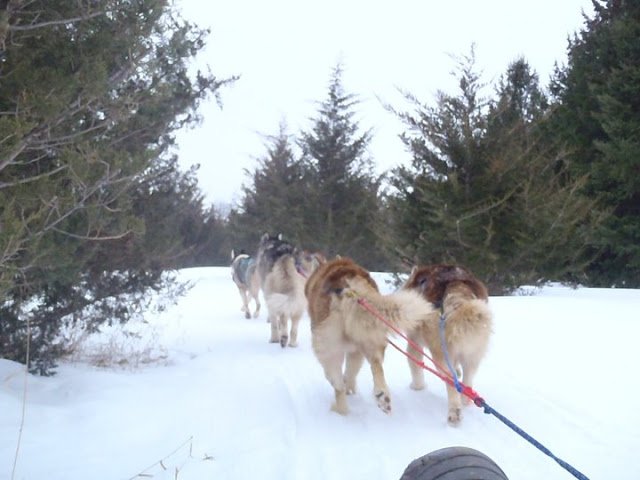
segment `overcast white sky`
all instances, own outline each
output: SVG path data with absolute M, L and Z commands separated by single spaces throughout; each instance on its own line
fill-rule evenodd
M 508 63 L 523 55 L 539 75 L 542 84 L 546 86 L 555 61 L 562 63 L 566 60 L 567 38 L 583 25 L 582 11 L 592 14 L 591 0 L 454 0 L 442 1 L 420 0 L 315 0 L 175 0 L 186 18 L 211 29 L 208 45 L 198 58 L 198 65 L 209 66 L 217 77 L 239 74 L 242 79 L 222 91 L 223 109 L 219 108 L 213 99 L 202 106 L 203 124 L 179 135 L 179 153 L 183 166 L 200 163 L 199 182 L 209 201 L 218 204 L 238 202 L 242 184 L 248 182 L 243 170 L 255 168 L 255 158 L 265 154 L 263 135 L 277 134 L 280 121 L 286 120 L 292 135 L 308 127 L 317 110 L 317 102 L 324 100 L 332 68 L 340 61 L 345 68 L 343 80 L 346 91 L 359 96 L 358 119 L 363 130 L 372 128 L 374 136 L 369 150 L 380 172 L 408 161 L 408 156 L 398 138 L 403 126 L 384 109 L 379 99 L 400 107 L 404 106 L 396 87 L 409 91 L 424 101 L 432 101 L 437 90 L 450 90 L 456 87 L 451 72 L 455 65 L 450 55 L 466 55 L 475 42 L 477 65 L 483 72 L 485 81 L 491 82 L 505 72 Z

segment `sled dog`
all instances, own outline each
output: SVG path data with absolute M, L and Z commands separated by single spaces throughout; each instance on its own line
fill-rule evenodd
M 261 306 L 259 299 L 260 283 L 255 258 L 247 254 L 243 251 L 236 255 L 233 249 L 231 252 L 231 268 L 232 278 L 238 289 L 242 300 L 242 305 L 241 309 L 245 314 L 245 318 L 249 319 L 251 316 L 249 303 L 253 298 L 255 305 L 255 310 L 253 314 L 253 318 L 258 318 Z
M 390 323 L 401 331 L 413 329 L 434 310 L 431 306 L 418 292 L 403 289 L 385 296 L 380 293 L 375 282 L 368 272 L 349 258 L 337 258 L 321 265 L 310 277 L 305 288 L 311 322 L 312 344 L 313 350 L 324 371 L 325 376 L 335 391 L 335 400 L 331 409 L 342 415 L 348 414 L 347 395 L 356 392 L 356 377 L 366 357 L 371 369 L 374 385 L 374 396 L 378 406 L 385 413 L 391 413 L 391 398 L 383 370 L 383 361 L 388 335 L 392 330 L 362 305 L 363 303 L 382 316 Z
M 259 244 L 257 265 L 264 297 L 268 311 L 268 318 L 271 328 L 270 342 L 279 344 L 284 348 L 287 344 L 291 347 L 297 347 L 298 324 L 307 306 L 304 290 L 306 280 L 317 265 L 317 257 L 299 249 L 283 239 L 282 235 L 274 236 L 264 233 Z M 290 331 L 286 331 L 290 321 Z
M 474 378 L 480 363 L 486 352 L 492 331 L 492 315 L 488 305 L 488 293 L 485 285 L 464 267 L 444 264 L 414 267 L 403 288 L 420 293 L 433 305 L 435 311 L 427 320 L 409 332 L 408 338 L 422 347 L 427 347 L 438 367 L 449 373 L 441 341 L 440 322 L 444 320 L 444 335 L 448 356 L 450 363 L 465 384 L 472 388 Z M 447 384 L 448 408 L 447 421 L 454 426 L 461 421 L 461 395 L 452 387 Z M 409 361 L 412 378 L 411 389 L 420 390 L 425 387 L 424 374 L 422 368 Z M 414 355 L 420 355 L 409 344 L 408 351 Z M 469 399 L 465 398 L 465 404 L 469 404 Z

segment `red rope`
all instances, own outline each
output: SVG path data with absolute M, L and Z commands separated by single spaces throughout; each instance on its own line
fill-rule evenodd
M 400 347 L 390 339 L 387 339 L 388 343 L 414 363 L 420 367 L 428 371 L 436 376 L 452 387 L 456 388 L 455 382 L 452 376 L 443 372 L 447 371 L 441 366 L 431 357 L 424 352 L 421 346 L 410 339 L 401 331 L 392 324 L 363 298 L 358 298 L 357 303 L 381 321 L 393 331 L 406 340 L 411 347 L 433 363 L 436 369 L 431 368 L 422 361 Z M 484 401 L 476 391 L 462 382 L 458 381 L 458 385 L 462 388 L 458 391 L 473 401 L 475 405 L 481 407 Z
M 417 358 L 401 348 L 391 340 L 387 338 L 388 343 L 420 367 L 432 373 L 449 385 L 455 388 L 462 394 L 471 399 L 476 406 L 484 409 L 484 413 L 493 415 L 519 435 L 555 461 L 576 478 L 580 480 L 590 480 L 586 476 L 569 464 L 555 455 L 547 448 L 517 425 L 488 405 L 482 397 L 470 387 L 458 381 L 459 390 L 451 376 L 441 372 L 447 372 L 443 368 L 438 365 L 434 360 L 423 352 L 421 347 L 407 337 L 398 329 L 393 325 L 362 298 L 358 298 L 357 302 L 396 333 L 406 340 L 413 348 L 427 358 L 435 365 L 438 370 L 433 369 Z

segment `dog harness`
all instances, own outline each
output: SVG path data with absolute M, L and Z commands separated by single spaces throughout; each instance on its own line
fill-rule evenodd
M 253 257 L 246 256 L 239 259 L 238 260 L 236 273 L 237 271 L 238 279 L 243 285 L 248 285 L 249 276 L 248 273 L 251 268 L 255 265 L 255 261 Z

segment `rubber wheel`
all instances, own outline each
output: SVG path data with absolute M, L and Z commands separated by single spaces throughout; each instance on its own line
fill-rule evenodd
M 413 460 L 406 468 L 400 480 L 508 480 L 507 476 L 493 460 L 484 454 L 471 448 L 457 446 L 440 449 Z

